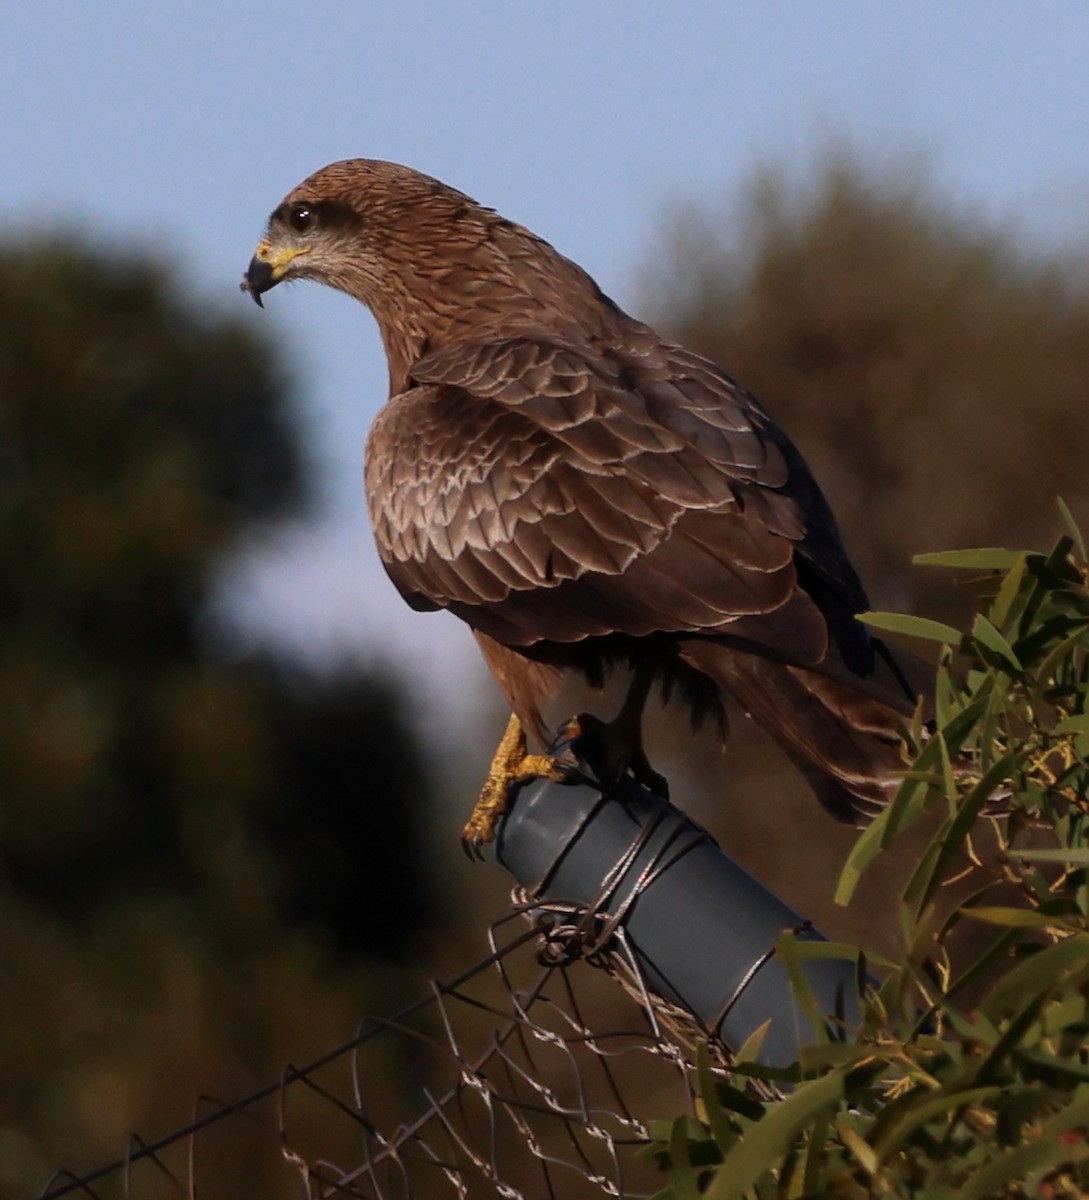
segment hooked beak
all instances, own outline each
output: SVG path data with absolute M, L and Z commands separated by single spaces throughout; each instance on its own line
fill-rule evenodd
M 266 238 L 259 245 L 247 269 L 240 286 L 241 290 L 248 293 L 259 307 L 263 307 L 262 295 L 286 277 L 289 266 L 294 259 L 308 252 L 309 247 L 288 247 L 274 248 Z
M 251 260 L 239 288 L 249 294 L 259 307 L 264 307 L 261 294 L 276 285 L 277 280 L 270 264 L 261 260 L 255 255 Z

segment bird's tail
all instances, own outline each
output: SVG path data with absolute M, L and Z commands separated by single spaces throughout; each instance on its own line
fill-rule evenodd
M 905 691 L 843 672 L 833 674 L 772 661 L 718 642 L 686 641 L 681 656 L 732 696 L 775 739 L 805 777 L 822 804 L 837 820 L 863 825 L 891 801 L 906 768 L 901 732 L 910 721 L 914 706 Z

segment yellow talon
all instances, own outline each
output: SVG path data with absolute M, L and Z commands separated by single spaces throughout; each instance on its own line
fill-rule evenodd
M 527 782 L 535 778 L 545 778 L 558 782 L 566 780 L 570 773 L 556 760 L 547 755 L 528 755 L 525 731 L 518 717 L 512 714 L 489 768 L 488 775 L 462 835 L 463 846 L 471 857 L 481 857 L 481 848 L 494 839 L 497 822 L 509 809 L 511 788 L 514 784 Z
M 528 755 L 525 731 L 517 715 L 512 714 L 492 761 L 486 780 L 462 835 L 463 846 L 470 857 L 481 858 L 481 847 L 494 840 L 498 820 L 509 810 L 511 786 L 538 778 L 567 782 L 579 768 L 579 754 L 573 747 L 579 738 L 592 738 L 608 777 L 599 781 L 604 787 L 627 771 L 640 783 L 656 795 L 669 799 L 668 781 L 651 767 L 642 745 L 641 718 L 650 684 L 650 674 L 638 674 L 616 719 L 607 723 L 586 712 L 571 719 L 558 734 L 558 739 L 570 747 L 560 756 Z

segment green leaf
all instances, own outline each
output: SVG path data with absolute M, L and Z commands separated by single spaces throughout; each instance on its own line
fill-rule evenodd
M 702 1040 L 697 1047 L 697 1071 L 699 1082 L 699 1088 L 711 1134 L 723 1155 L 737 1139 L 737 1133 L 730 1125 L 725 1113 L 723 1105 L 718 1093 L 718 1081 L 713 1072 L 707 1042 Z
M 670 1176 L 672 1188 L 677 1200 L 701 1200 L 696 1174 L 691 1161 L 689 1149 L 689 1132 L 688 1119 L 680 1116 L 673 1124 L 669 1141 L 669 1150 L 671 1167 Z
M 651 1118 L 646 1123 L 649 1139 L 653 1142 L 664 1144 L 668 1142 L 674 1121 Z
M 1019 592 L 1026 573 L 1026 557 L 1022 554 L 1007 573 L 991 606 L 990 615 L 995 626 L 1002 626 L 1010 615 L 1014 602 Z
M 770 1017 L 748 1035 L 735 1054 L 735 1063 L 755 1062 L 758 1057 L 766 1036 L 774 1020 Z
M 955 646 L 959 644 L 962 636 L 961 632 L 953 627 L 930 619 L 889 612 L 866 612 L 857 615 L 859 620 L 874 628 Z
M 1023 849 L 1012 848 L 1009 852 L 1012 856 L 1027 861 L 1050 862 L 1081 866 L 1089 866 L 1089 847 L 1069 847 L 1067 848 L 1031 849 Z
M 800 1132 L 821 1114 L 837 1105 L 844 1092 L 844 1075 L 841 1069 L 824 1077 L 801 1084 L 792 1094 L 772 1108 L 764 1118 L 749 1130 L 724 1158 L 705 1194 L 708 1200 L 741 1200 L 763 1174 L 777 1166 Z
M 762 1119 L 765 1113 L 765 1105 L 747 1092 L 721 1079 L 716 1079 L 714 1093 L 717 1097 L 723 1113 L 732 1113 L 745 1126 Z M 726 1141 L 731 1145 L 741 1135 L 732 1129 Z M 727 1147 L 724 1143 L 723 1150 Z
M 1075 1094 L 1077 1099 L 1047 1121 L 1044 1126 L 1044 1134 L 1049 1137 L 1055 1137 L 1084 1125 L 1089 1119 L 1089 1088 L 1080 1087 Z
M 1063 1103 L 1067 1097 L 1063 1092 L 1051 1087 L 1029 1085 L 1012 1092 L 998 1108 L 996 1130 L 1000 1141 L 1007 1145 L 1015 1145 L 1023 1141 L 1022 1132 L 1024 1125 L 1033 1120 L 1041 1109 Z
M 915 564 L 974 569 L 993 570 L 1007 570 L 1013 567 L 1030 552 L 1016 551 L 995 547 L 934 552 L 915 555 L 912 560 Z
M 1089 1118 L 1089 1103 L 1083 1100 L 1059 1115 L 1063 1120 L 1054 1119 L 1044 1124 L 1042 1137 L 1037 1140 L 1026 1142 L 981 1166 L 955 1195 L 955 1200 L 989 1200 L 1009 1193 L 1008 1185 L 1023 1179 L 1031 1173 L 1038 1174 L 1067 1162 L 1075 1163 L 1089 1156 L 1089 1144 L 1083 1140 L 1073 1143 L 1059 1140 L 1058 1135 Z M 1041 1194 L 1034 1190 L 1031 1194 Z
M 786 932 L 780 936 L 776 948 L 776 956 L 783 965 L 788 975 L 795 1000 L 808 1018 L 816 1039 L 825 1044 L 829 1039 L 825 1013 L 821 1010 L 801 962 L 798 951 L 799 945 L 803 944 L 799 936 L 791 932 Z
M 936 836 L 932 845 L 939 846 L 936 854 L 924 854 L 904 894 L 917 897 L 916 902 L 920 910 L 929 901 L 940 886 L 953 860 L 960 851 L 965 838 L 971 831 L 979 813 L 996 787 L 1006 778 L 1016 763 L 1017 755 L 1012 752 L 993 763 L 962 800 L 952 820 Z
M 862 875 L 884 848 L 883 843 L 884 831 L 889 819 L 890 809 L 885 809 L 860 835 L 854 844 L 841 870 L 834 897 L 835 903 L 839 905 L 848 905 Z
M 971 1020 L 951 1008 L 945 1011 L 944 1016 L 949 1025 L 963 1041 L 972 1046 L 992 1048 L 999 1040 L 1001 1035 L 998 1030 L 984 1014 L 975 1012 Z
M 804 1195 L 814 1195 L 820 1190 L 827 1147 L 828 1134 L 832 1124 L 832 1115 L 829 1110 L 818 1114 L 814 1122 L 807 1148 L 802 1187 Z
M 1063 613 L 1053 614 L 1040 620 L 1038 611 L 1032 620 L 1039 622 L 1019 640 L 1020 656 L 1023 661 L 1035 662 L 1040 654 L 1046 652 L 1046 656 L 1037 668 L 1037 673 L 1046 676 L 1053 668 L 1054 663 L 1084 643 L 1085 633 L 1089 618 L 1083 615 L 1073 616 Z
M 1063 922 L 1033 909 L 1013 907 L 993 906 L 965 907 L 959 911 L 965 917 L 1009 928 L 1028 928 L 1041 929 L 1062 926 Z
M 1085 561 L 1087 557 L 1085 542 L 1080 529 L 1069 508 L 1062 497 L 1056 497 L 1057 504 L 1062 519 L 1072 540 L 1081 560 Z
M 1056 723 L 1052 730 L 1053 734 L 1078 733 L 1089 733 L 1089 712 L 1065 717 Z
M 1058 674 L 1059 668 L 1063 661 L 1071 658 L 1084 650 L 1089 622 L 1085 621 L 1077 621 L 1073 631 L 1058 644 L 1051 649 L 1044 660 L 1036 669 L 1036 676 L 1045 683 Z M 1080 689 L 1084 694 L 1084 684 Z M 1038 702 L 1038 698 L 1034 696 L 1034 702 Z
M 830 1068 L 856 1064 L 873 1058 L 873 1050 L 871 1046 L 855 1042 L 831 1042 L 818 1046 L 802 1047 L 799 1060 L 804 1074 L 813 1075 Z
M 827 959 L 853 961 L 858 959 L 860 952 L 859 948 L 848 943 L 835 942 L 819 938 L 808 938 L 800 936 L 795 939 L 795 950 L 800 959 Z
M 993 681 L 989 679 L 980 684 L 979 694 L 931 737 L 919 754 L 892 802 L 881 816 L 880 835 L 882 847 L 888 847 L 900 832 L 910 827 L 924 811 L 933 789 L 949 787 L 949 764 L 964 742 L 970 739 L 981 713 L 986 711 L 991 701 Z
M 837 1132 L 845 1147 L 866 1173 L 872 1178 L 877 1175 L 879 1168 L 878 1158 L 872 1147 L 860 1133 L 850 1125 L 842 1121 L 837 1123 Z
M 1071 537 L 1065 536 L 1059 538 L 1054 547 L 1042 564 L 1040 570 L 1041 577 L 1051 577 L 1055 580 L 1066 580 L 1071 578 L 1070 551 L 1073 547 L 1074 541 Z M 1078 576 L 1076 570 L 1073 575 Z
M 993 1019 L 1004 1013 L 1017 1013 L 1034 1004 L 1040 994 L 1061 987 L 1064 977 L 1070 973 L 1089 969 L 1089 935 L 1081 934 L 1069 937 L 1022 960 L 1009 970 L 995 984 L 979 1006 L 981 1011 Z
M 999 656 L 1003 663 L 1008 664 L 1020 673 L 1024 670 L 1023 666 L 1018 656 L 1010 644 L 995 626 L 982 614 L 977 614 L 972 627 L 972 635 L 980 644 Z
M 931 1099 L 913 1104 L 883 1135 L 875 1149 L 881 1160 L 886 1160 L 893 1155 L 914 1131 L 932 1119 L 945 1113 L 955 1112 L 966 1105 L 981 1103 L 999 1094 L 1002 1090 L 998 1085 L 964 1090 L 942 1091 Z
M 917 918 L 925 906 L 930 884 L 934 878 L 939 878 L 938 864 L 942 861 L 943 853 L 948 842 L 947 831 L 951 824 L 947 821 L 921 854 L 917 865 L 903 891 L 904 900 L 912 907 Z
M 1055 1080 L 1059 1080 L 1068 1085 L 1072 1083 L 1089 1083 L 1089 1069 L 1070 1059 L 1060 1059 L 1031 1050 L 1019 1049 L 1017 1055 L 1019 1063 L 1031 1066 L 1036 1074 Z

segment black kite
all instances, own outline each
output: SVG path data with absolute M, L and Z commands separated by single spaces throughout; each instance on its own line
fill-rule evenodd
M 632 687 L 619 717 L 604 729 L 616 762 L 661 789 L 642 752 L 639 728 L 643 704 L 655 678 L 687 699 L 695 718 L 720 713 L 729 693 L 782 745 L 827 809 L 842 820 L 857 821 L 888 800 L 903 769 L 899 732 L 915 701 L 907 685 L 879 686 L 874 669 L 886 654 L 854 616 L 868 604 L 826 501 L 798 451 L 754 398 L 712 362 L 665 340 L 618 308 L 583 270 L 532 233 L 430 177 L 393 163 L 355 159 L 332 164 L 303 181 L 275 210 L 242 285 L 256 299 L 283 279 L 311 279 L 339 288 L 369 307 L 378 321 L 389 362 L 390 397 L 369 431 L 365 482 L 378 551 L 396 587 L 416 610 L 448 609 L 470 624 L 514 714 L 465 840 L 475 847 L 489 838 L 512 776 L 554 769 L 543 755 L 525 759 L 525 730 L 544 738 L 541 705 L 555 693 L 564 670 L 578 669 L 596 684 L 614 663 L 634 669 Z

